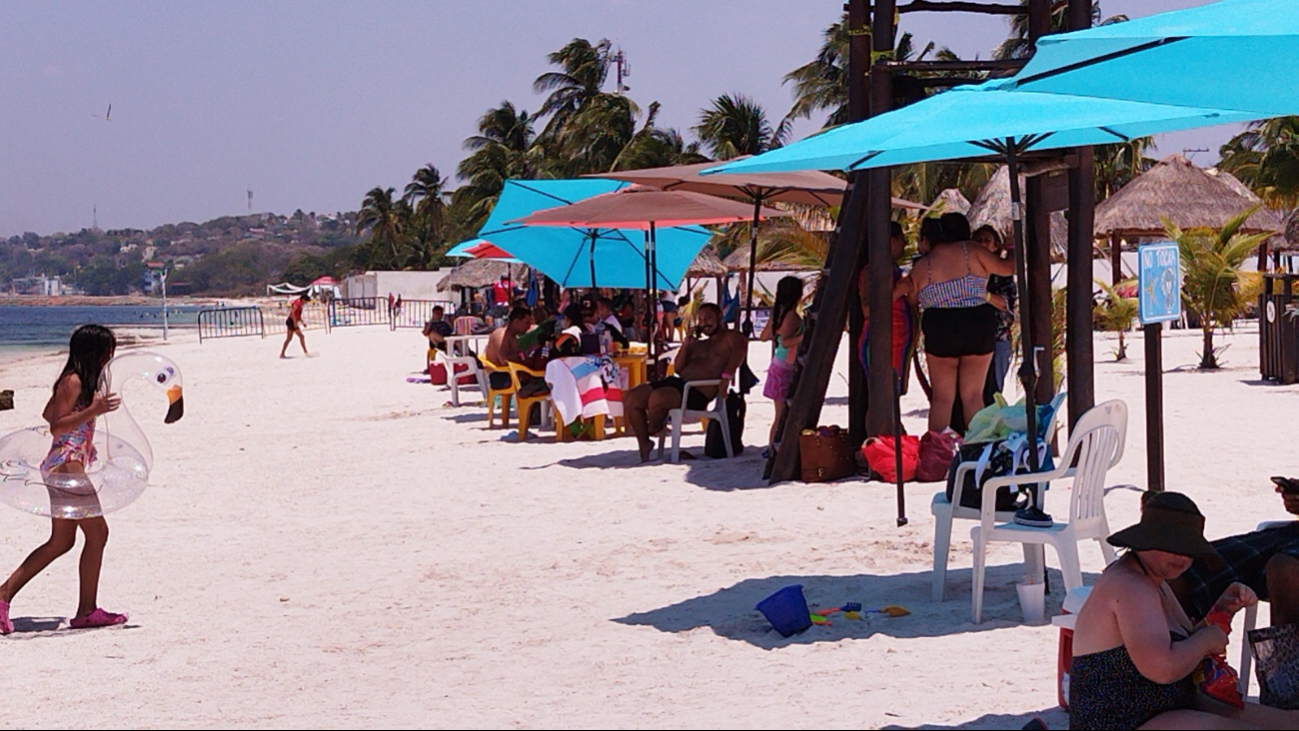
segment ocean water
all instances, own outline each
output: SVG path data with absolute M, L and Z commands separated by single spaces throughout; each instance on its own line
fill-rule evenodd
M 50 306 L 0 305 L 0 350 L 8 351 L 25 350 L 45 350 L 66 346 L 72 332 L 80 325 L 91 323 L 134 329 L 162 327 L 161 306 Z M 198 313 L 202 308 L 194 306 L 168 306 L 168 324 L 173 327 L 192 327 L 196 324 Z

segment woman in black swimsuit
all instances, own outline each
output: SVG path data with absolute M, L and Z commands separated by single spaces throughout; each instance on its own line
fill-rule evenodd
M 1079 614 L 1075 628 L 1070 686 L 1070 729 L 1140 729 L 1295 728 L 1299 723 L 1299 713 L 1281 711 L 1253 704 L 1237 710 L 1200 694 L 1191 675 L 1207 656 L 1224 654 L 1228 636 L 1214 623 L 1192 624 L 1166 583 L 1188 569 L 1194 557 L 1211 557 L 1217 554 L 1203 536 L 1204 519 L 1192 500 L 1178 493 L 1162 492 L 1143 496 L 1141 522 L 1109 537 L 1110 544 L 1130 549 L 1103 572 Z M 1226 621 L 1237 611 L 1258 601 L 1253 591 L 1241 584 L 1233 584 L 1224 592 L 1206 621 Z

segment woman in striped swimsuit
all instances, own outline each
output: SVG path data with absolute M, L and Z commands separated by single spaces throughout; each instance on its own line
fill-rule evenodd
M 928 429 L 939 433 L 950 426 L 952 408 L 958 393 L 967 419 L 983 407 L 983 388 L 997 337 L 998 312 L 988 301 L 987 279 L 990 274 L 1009 275 L 1013 272 L 1013 260 L 1003 260 L 970 241 L 970 226 L 964 215 L 950 212 L 942 217 L 943 237 L 928 254 L 917 260 L 909 273 L 900 280 L 894 292 L 895 297 L 907 296 L 922 309 L 921 329 L 924 336 L 926 359 L 932 390 Z

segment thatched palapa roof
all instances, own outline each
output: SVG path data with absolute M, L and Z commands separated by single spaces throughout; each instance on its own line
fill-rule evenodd
M 705 246 L 685 273 L 686 278 L 708 278 L 724 276 L 729 272 L 712 247 L 713 246 Z
M 1007 166 L 1000 166 L 980 191 L 971 205 L 967 214 L 972 231 L 984 225 L 991 225 L 1001 233 L 1004 241 L 1011 242 L 1013 235 L 1013 224 L 1011 214 L 1009 175 Z M 1065 258 L 1068 242 L 1068 226 L 1064 211 L 1057 211 L 1050 214 L 1050 233 L 1052 258 L 1059 260 Z M 1025 177 L 1020 175 L 1021 193 L 1025 187 Z
M 1220 228 L 1231 218 L 1258 203 L 1258 198 L 1237 180 L 1225 173 L 1211 174 L 1197 167 L 1182 155 L 1169 155 L 1096 207 L 1094 232 L 1097 237 L 1119 236 L 1164 236 L 1164 218 L 1181 228 Z M 1241 230 L 1246 233 L 1282 232 L 1286 227 L 1276 214 L 1265 208 L 1259 208 L 1246 222 Z
M 510 264 L 490 259 L 471 259 L 458 266 L 438 283 L 438 290 L 451 290 L 463 288 L 476 288 L 489 286 L 498 281 L 501 276 L 509 274 L 516 279 L 525 278 L 528 270 L 526 266 L 521 264 Z
M 931 204 L 931 209 L 942 213 L 953 212 L 968 214 L 971 209 L 971 203 L 960 191 L 954 188 L 948 188 L 939 193 Z

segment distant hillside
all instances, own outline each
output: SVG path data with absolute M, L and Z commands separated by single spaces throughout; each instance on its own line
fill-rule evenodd
M 201 224 L 189 222 L 164 225 L 148 231 L 133 229 L 108 230 L 84 229 L 74 234 L 58 233 L 47 237 L 29 233 L 0 240 L 0 280 L 5 292 L 20 292 L 32 277 L 59 277 L 64 285 L 91 295 L 126 295 L 150 289 L 149 264 L 156 272 L 161 264 L 173 272 L 168 279 L 168 289 L 178 294 L 257 294 L 267 281 L 289 280 L 304 283 L 323 274 L 343 275 L 350 269 L 359 240 L 356 234 L 357 212 L 321 214 L 297 211 L 290 216 L 267 213 L 222 217 Z

